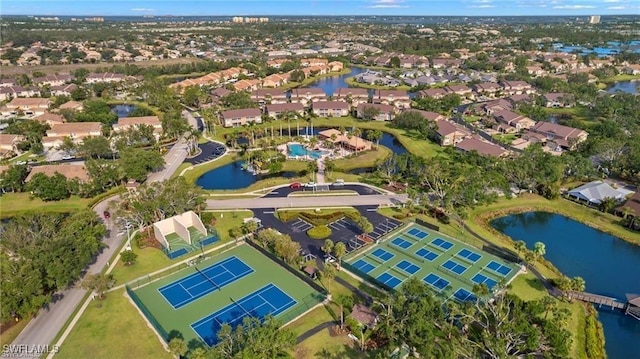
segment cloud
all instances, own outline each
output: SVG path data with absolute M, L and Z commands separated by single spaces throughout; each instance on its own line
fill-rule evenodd
M 628 8 L 624 6 L 623 6 L 611 6 L 606 8 L 609 10 L 623 10 Z
M 484 9 L 489 8 L 493 8 L 497 7 L 495 5 L 483 4 L 481 5 L 472 5 L 467 7 L 469 8 Z
M 141 12 L 150 12 L 155 11 L 155 9 L 145 8 L 134 8 L 130 9 L 130 11 Z
M 573 10 L 588 9 L 592 9 L 596 8 L 595 6 L 591 5 L 557 5 L 553 7 L 553 9 L 568 10 Z
M 616 3 L 621 2 L 621 0 L 604 0 L 605 3 Z
M 373 5 L 365 6 L 365 8 L 377 9 L 386 8 L 407 8 L 410 6 L 404 5 L 402 5 L 403 1 L 404 0 L 375 0 Z

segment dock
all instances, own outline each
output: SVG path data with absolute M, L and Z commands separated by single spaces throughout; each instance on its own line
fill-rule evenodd
M 623 310 L 625 315 L 628 315 L 640 321 L 640 295 L 636 294 L 627 294 L 626 296 L 627 302 L 622 302 L 615 298 L 605 296 L 586 292 L 568 291 L 563 292 L 568 298 L 578 300 L 584 302 L 591 303 L 600 307 L 604 306 L 612 308 L 610 310 L 618 309 Z

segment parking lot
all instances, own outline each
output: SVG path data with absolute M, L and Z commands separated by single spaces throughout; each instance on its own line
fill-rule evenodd
M 290 226 L 294 233 L 305 233 L 305 232 L 313 227 L 311 224 L 301 219 L 297 219 L 290 224 Z
M 215 142 L 209 142 L 198 145 L 201 151 L 199 155 L 191 158 L 187 158 L 183 161 L 194 165 L 210 161 L 215 159 L 221 156 L 225 153 L 227 149 L 223 144 Z

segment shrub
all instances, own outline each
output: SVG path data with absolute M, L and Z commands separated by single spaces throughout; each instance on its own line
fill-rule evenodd
M 326 225 L 320 225 L 312 228 L 307 231 L 307 235 L 313 239 L 324 239 L 329 237 L 332 233 L 331 228 Z

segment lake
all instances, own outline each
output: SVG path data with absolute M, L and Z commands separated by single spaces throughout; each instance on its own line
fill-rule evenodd
M 274 175 L 256 175 L 249 171 L 243 169 L 243 161 L 236 161 L 217 168 L 207 172 L 197 179 L 196 184 L 204 189 L 211 190 L 228 190 L 245 188 L 259 180 L 266 179 L 272 177 L 281 176 L 287 178 L 293 178 L 297 174 L 293 172 L 284 172 Z
M 111 111 L 117 114 L 118 118 L 122 118 L 130 116 L 129 115 L 136 107 L 135 105 L 121 104 L 110 107 L 113 110 Z
M 626 93 L 637 94 L 640 86 L 640 80 L 632 80 L 628 81 L 620 81 L 616 82 L 607 88 L 607 92 L 612 93 L 619 91 L 621 91 Z
M 586 280 L 586 291 L 618 298 L 623 300 L 626 293 L 640 293 L 640 246 L 634 245 L 561 215 L 543 212 L 529 212 L 497 218 L 490 223 L 492 227 L 516 240 L 523 240 L 531 250 L 535 242 L 542 241 L 546 246 L 545 258 L 568 277 L 581 276 Z M 617 311 L 602 308 L 599 312 L 599 318 L 603 325 L 606 341 L 606 351 L 610 359 L 640 358 L 640 322 Z
M 367 69 L 359 67 L 352 66 L 349 73 L 341 75 L 327 77 L 319 79 L 309 85 L 309 87 L 316 88 L 322 88 L 328 96 L 332 96 L 338 88 L 345 88 L 349 87 L 346 82 L 347 78 L 355 76 L 366 71 Z

